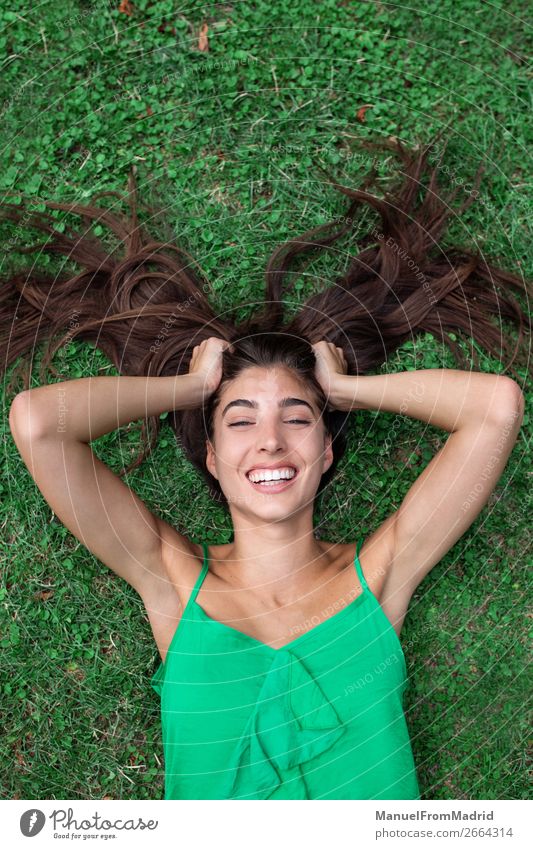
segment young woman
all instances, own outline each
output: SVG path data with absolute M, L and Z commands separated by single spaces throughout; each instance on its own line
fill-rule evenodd
M 57 233 L 52 216 L 35 216 L 24 221 L 52 235 L 44 250 L 66 254 L 85 269 L 75 277 L 15 273 L 3 285 L 0 313 L 10 333 L 3 338 L 3 360 L 8 365 L 38 342 L 68 330 L 43 359 L 41 373 L 59 346 L 75 336 L 94 342 L 116 364 L 120 377 L 90 377 L 45 385 L 16 394 L 10 410 L 10 429 L 29 471 L 56 515 L 98 558 L 135 588 L 145 605 L 161 660 L 151 684 L 161 697 L 166 799 L 418 799 L 419 789 L 403 707 L 407 673 L 399 636 L 413 590 L 473 523 L 497 483 L 517 437 L 524 412 L 519 381 L 505 375 L 453 369 L 433 369 L 369 376 L 404 340 L 428 330 L 463 356 L 446 331 L 463 332 L 492 353 L 509 351 L 509 343 L 490 319 L 497 315 L 519 325 L 518 353 L 528 316 L 507 290 L 528 291 L 519 278 L 464 250 L 436 247 L 452 207 L 437 192 L 437 165 L 424 189 L 431 145 L 415 154 L 397 145 L 404 167 L 404 182 L 384 199 L 333 184 L 352 199 L 346 215 L 275 250 L 267 265 L 267 295 L 263 313 L 238 324 L 214 315 L 189 255 L 172 245 L 151 241 L 137 220 L 134 181 L 130 178 L 131 220 L 98 207 L 49 203 L 49 207 L 81 214 L 86 222 L 102 219 L 127 246 L 121 261 L 93 236 L 80 232 Z M 451 435 L 408 492 L 400 506 L 370 536 L 343 543 L 319 540 L 312 523 L 315 499 L 332 480 L 343 453 L 350 411 L 356 408 L 404 414 L 448 431 Z M 160 415 L 165 412 L 187 457 L 204 476 L 212 495 L 229 510 L 234 533 L 232 543 L 212 546 L 188 538 L 153 513 L 92 451 L 88 442 L 131 421 L 144 418 L 152 428 L 144 453 L 125 471 L 135 467 L 156 442 Z M 354 224 L 353 214 L 362 202 L 377 210 L 382 223 L 363 240 L 365 247 L 335 284 L 310 298 L 293 319 L 284 322 L 282 288 L 292 257 L 332 244 Z M 21 222 L 22 207 L 3 205 L 4 217 Z

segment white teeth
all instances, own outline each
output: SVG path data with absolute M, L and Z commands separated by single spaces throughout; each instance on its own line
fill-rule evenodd
M 255 483 L 283 480 L 288 480 L 294 477 L 296 473 L 295 469 L 285 468 L 283 469 L 257 471 L 253 472 L 248 475 L 249 480 Z

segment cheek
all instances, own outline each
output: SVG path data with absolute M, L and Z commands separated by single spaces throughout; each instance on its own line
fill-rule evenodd
M 326 446 L 326 437 L 322 428 L 318 426 L 315 426 L 312 431 L 310 429 L 307 433 L 305 439 L 302 440 L 302 447 L 309 453 L 313 453 L 317 454 L 323 452 Z
M 229 441 L 219 440 L 216 456 L 216 464 L 221 475 L 232 473 L 239 470 L 245 460 L 243 459 L 245 446 L 242 440 L 227 440 Z

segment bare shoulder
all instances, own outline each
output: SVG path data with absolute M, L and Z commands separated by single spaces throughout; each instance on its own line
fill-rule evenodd
M 365 578 L 373 595 L 380 601 L 385 587 L 392 563 L 392 517 L 381 524 L 377 530 L 365 538 L 359 552 L 359 561 Z M 332 549 L 334 559 L 340 556 L 347 560 L 354 558 L 355 554 L 356 543 L 338 544 L 337 550 L 334 543 L 323 542 L 324 547 Z
M 188 597 L 202 567 L 203 559 L 203 552 L 201 544 L 195 543 L 187 537 L 177 531 L 170 525 L 162 520 L 158 520 L 161 543 L 161 558 L 166 578 L 180 599 L 186 603 Z
M 390 571 L 392 560 L 392 540 L 391 536 L 392 530 L 391 525 L 387 526 L 387 520 L 378 527 L 373 533 L 366 537 L 359 553 L 359 560 L 366 579 L 374 595 L 380 600 Z
M 361 548 L 359 558 L 362 569 L 371 590 L 379 602 L 383 611 L 399 636 L 406 615 L 411 596 L 411 592 L 408 587 L 397 587 L 394 578 L 395 548 L 395 523 L 397 514 L 393 512 L 365 541 Z
M 395 555 L 395 528 L 396 514 L 392 513 L 372 534 L 364 539 L 359 554 L 359 561 L 362 571 L 370 590 L 379 603 L 383 612 L 399 636 L 412 594 L 408 586 L 399 585 L 394 573 Z M 323 542 L 324 551 L 331 550 L 331 556 L 339 563 L 347 563 L 355 554 L 356 543 L 341 544 L 336 548 L 334 543 Z
M 160 564 L 157 574 L 153 574 L 153 580 L 145 581 L 141 597 L 146 610 L 155 641 L 163 662 L 180 621 L 182 614 L 194 585 L 202 568 L 203 557 L 202 546 L 191 541 L 163 520 L 157 518 L 161 543 Z

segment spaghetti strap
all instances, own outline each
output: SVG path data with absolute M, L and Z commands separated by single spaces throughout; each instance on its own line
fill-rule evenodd
M 363 573 L 361 565 L 359 559 L 359 554 L 363 541 L 364 540 L 358 540 L 356 547 L 356 554 L 354 559 L 356 571 L 363 589 L 369 589 L 367 582 Z
M 208 552 L 207 545 L 205 542 L 201 542 L 204 553 L 204 557 L 202 569 L 197 579 L 190 596 L 188 604 L 192 603 L 195 599 L 198 593 L 207 573 L 208 569 Z

